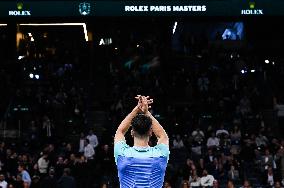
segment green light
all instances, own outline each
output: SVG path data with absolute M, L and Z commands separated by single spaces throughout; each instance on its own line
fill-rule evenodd
M 23 3 L 17 3 L 17 8 L 18 10 L 22 10 L 23 8 Z
M 255 2 L 250 2 L 249 5 L 250 9 L 254 9 L 255 7 Z

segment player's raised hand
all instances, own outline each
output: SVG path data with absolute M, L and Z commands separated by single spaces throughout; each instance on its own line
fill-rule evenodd
M 138 101 L 138 104 L 137 105 L 140 110 L 144 113 L 145 113 L 152 107 L 150 106 L 153 102 L 153 100 L 152 98 L 151 100 L 149 96 L 144 96 L 138 95 L 135 97 Z

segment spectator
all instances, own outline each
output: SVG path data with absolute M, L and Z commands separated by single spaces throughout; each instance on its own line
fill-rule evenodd
M 85 137 L 84 133 L 82 133 L 80 134 L 79 147 L 79 153 L 83 154 L 84 152 L 84 147 Z
M 240 150 L 241 138 L 242 138 L 241 135 L 241 131 L 240 131 L 238 126 L 236 124 L 231 132 L 230 137 L 231 135 L 231 153 L 235 154 L 235 155 L 239 154 Z
M 201 185 L 201 181 L 200 177 L 198 177 L 196 169 L 194 169 L 189 177 L 189 186 L 192 187 L 199 187 Z
M 202 176 L 200 182 L 201 186 L 206 187 L 213 186 L 214 178 L 213 176 L 208 174 L 207 170 L 203 170 Z
M 69 168 L 65 168 L 62 176 L 58 181 L 57 184 L 57 188 L 76 188 L 76 184 L 74 178 L 70 175 L 71 173 Z
M 270 155 L 269 149 L 265 149 L 265 154 L 266 155 L 262 156 L 261 161 L 261 168 L 262 172 L 267 171 L 269 167 L 273 167 L 274 163 L 274 159 L 273 159 L 272 155 Z
M 211 135 L 212 136 L 208 138 L 207 143 L 207 147 L 210 148 L 214 148 L 212 149 L 219 147 L 219 138 L 216 137 L 214 132 L 212 132 Z
M 38 163 L 38 167 L 41 178 L 42 178 L 46 175 L 47 175 L 49 164 L 48 157 L 49 156 L 45 153 L 44 152 L 41 158 L 39 158 L 37 165 Z
M 98 145 L 99 144 L 98 141 L 97 136 L 94 134 L 92 130 L 91 131 L 90 129 L 89 134 L 86 138 L 88 139 L 90 144 L 91 144 L 92 147 L 93 145 L 94 150 Z
M 55 166 L 56 178 L 58 179 L 63 174 L 63 170 L 66 168 L 66 164 L 63 157 L 61 156 L 59 156 Z
M 243 185 L 239 188 L 252 188 L 252 186 L 251 186 L 249 181 L 248 180 L 244 180 Z
M 228 179 L 233 181 L 234 182 L 239 180 L 239 171 L 235 169 L 235 166 L 233 165 L 231 165 L 230 170 L 228 172 Z
M 42 127 L 43 131 L 44 138 L 48 138 L 48 140 L 51 136 L 52 138 L 52 129 L 54 128 L 53 124 L 52 124 L 50 119 L 46 116 L 44 116 L 43 121 Z
M 219 182 L 216 180 L 214 180 L 213 183 L 213 188 L 219 188 L 220 186 L 219 187 Z
M 41 185 L 40 188 L 57 188 L 57 181 L 55 175 L 55 171 L 52 167 L 49 171 L 49 175 L 46 177 L 41 181 Z
M 91 145 L 88 139 L 85 139 L 85 140 L 84 155 L 87 160 L 93 160 L 94 158 L 95 151 L 94 150 L 93 145 Z
M 235 188 L 233 181 L 229 180 L 227 183 L 227 188 Z
M 40 177 L 35 175 L 35 176 L 32 177 L 32 180 L 30 188 L 40 188 Z
M 24 188 L 29 188 L 31 184 L 31 178 L 29 173 L 25 170 L 25 166 L 22 164 L 21 163 L 18 167 L 18 171 L 20 172 L 21 178 L 23 182 Z
M 261 134 L 263 133 L 259 132 L 258 136 L 257 136 L 255 141 L 256 141 L 257 148 L 258 147 L 266 147 L 268 143 L 268 140 L 266 136 L 265 136 Z
M 183 140 L 182 140 L 180 135 L 177 135 L 175 139 L 173 141 L 173 149 L 182 149 L 184 146 Z
M 267 187 L 271 187 L 275 184 L 276 178 L 273 172 L 273 171 L 272 167 L 268 167 L 267 174 L 266 172 L 263 178 L 263 184 L 267 186 Z
M 222 137 L 226 135 L 229 135 L 229 132 L 224 128 L 224 124 L 221 124 L 220 127 L 216 132 L 216 136 L 218 137 Z
M 202 130 L 201 131 L 199 127 L 197 127 L 192 133 L 192 137 L 195 142 L 200 145 L 204 140 L 205 136 Z
M 280 185 L 282 184 L 278 181 L 276 181 L 274 185 L 274 188 L 282 188 L 284 187 Z
M 7 188 L 8 184 L 5 180 L 5 176 L 2 174 L 0 174 L 0 187 L 3 188 Z

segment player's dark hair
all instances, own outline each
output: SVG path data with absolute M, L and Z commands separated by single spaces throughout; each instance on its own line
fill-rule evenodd
M 152 121 L 150 117 L 146 115 L 142 114 L 137 114 L 132 120 L 131 124 L 134 132 L 135 132 L 135 136 L 140 137 L 146 137 L 152 125 Z

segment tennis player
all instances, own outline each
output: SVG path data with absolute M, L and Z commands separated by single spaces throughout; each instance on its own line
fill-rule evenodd
M 163 185 L 165 173 L 170 153 L 169 148 L 169 139 L 164 129 L 148 110 L 150 107 L 149 105 L 153 103 L 153 99 L 149 99 L 149 95 L 148 97 L 138 95 L 136 98 L 138 102 L 137 106 L 129 113 L 119 126 L 116 132 L 114 140 L 114 156 L 117 167 L 120 184 L 120 188 L 161 188 Z M 132 127 L 131 134 L 134 140 L 134 146 L 132 147 L 126 144 L 125 135 L 130 127 Z M 157 137 L 158 141 L 156 147 L 150 147 L 148 143 L 152 133 Z

